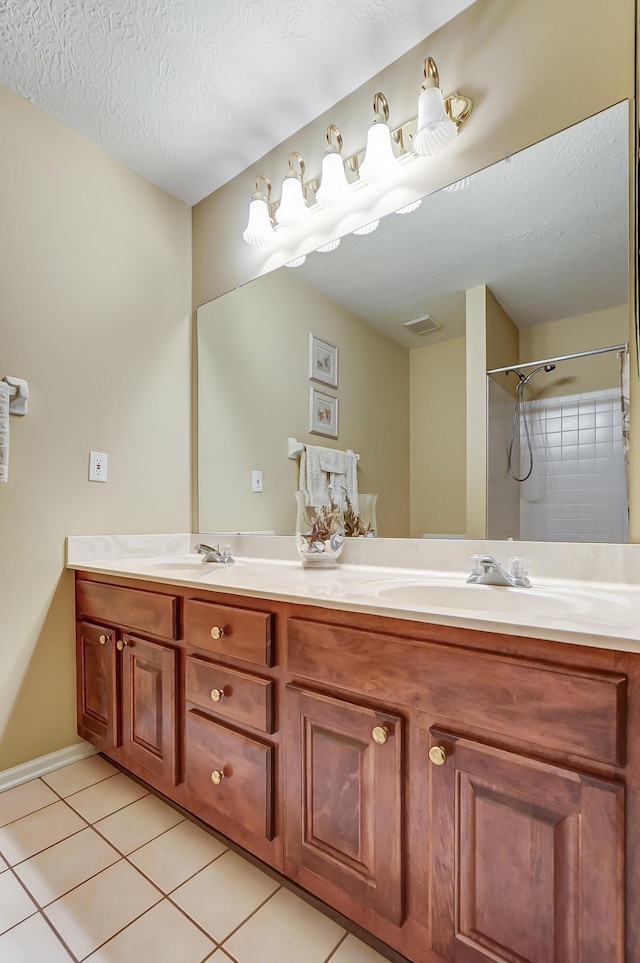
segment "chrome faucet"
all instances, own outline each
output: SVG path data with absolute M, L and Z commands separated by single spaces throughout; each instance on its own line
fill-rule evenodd
M 227 564 L 233 564 L 234 560 L 231 555 L 231 548 L 228 544 L 221 550 L 219 544 L 214 547 L 202 543 L 195 546 L 195 551 L 203 555 L 203 561 Z
M 471 555 L 472 573 L 466 581 L 472 583 L 519 587 L 531 587 L 531 582 L 527 576 L 528 560 L 520 555 L 510 559 L 510 573 L 506 572 L 494 557 L 487 555 Z

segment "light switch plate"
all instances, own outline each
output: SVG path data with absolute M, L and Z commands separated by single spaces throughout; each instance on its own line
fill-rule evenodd
M 89 472 L 88 477 L 89 481 L 100 482 L 106 483 L 107 479 L 107 465 L 108 457 L 105 453 L 90 451 L 89 456 Z
M 254 470 L 252 473 L 252 493 L 261 493 L 263 489 L 262 471 L 258 470 Z

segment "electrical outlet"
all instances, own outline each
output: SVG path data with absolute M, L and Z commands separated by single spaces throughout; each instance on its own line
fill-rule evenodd
M 106 483 L 107 479 L 107 466 L 108 456 L 104 453 L 90 451 L 89 456 L 89 481 L 101 482 Z
M 263 489 L 262 471 L 256 470 L 258 471 L 252 471 L 252 493 L 262 493 Z

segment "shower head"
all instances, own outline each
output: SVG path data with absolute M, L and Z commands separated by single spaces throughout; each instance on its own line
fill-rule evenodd
M 547 374 L 548 373 L 552 371 L 555 370 L 555 364 L 548 364 L 544 366 L 544 370 Z
M 524 377 L 517 371 L 521 379 L 521 383 L 523 386 L 527 384 L 529 380 L 535 376 L 538 373 L 544 370 L 547 374 L 555 369 L 555 364 L 545 364 L 547 365 L 542 365 L 534 369 L 528 376 Z

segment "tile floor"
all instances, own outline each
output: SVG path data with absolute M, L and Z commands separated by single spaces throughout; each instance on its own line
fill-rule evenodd
M 85 961 L 97 963 L 259 963 L 386 963 L 381 956 L 341 927 L 96 755 L 0 793 L 0 960 L 4 963 L 62 963 Z

